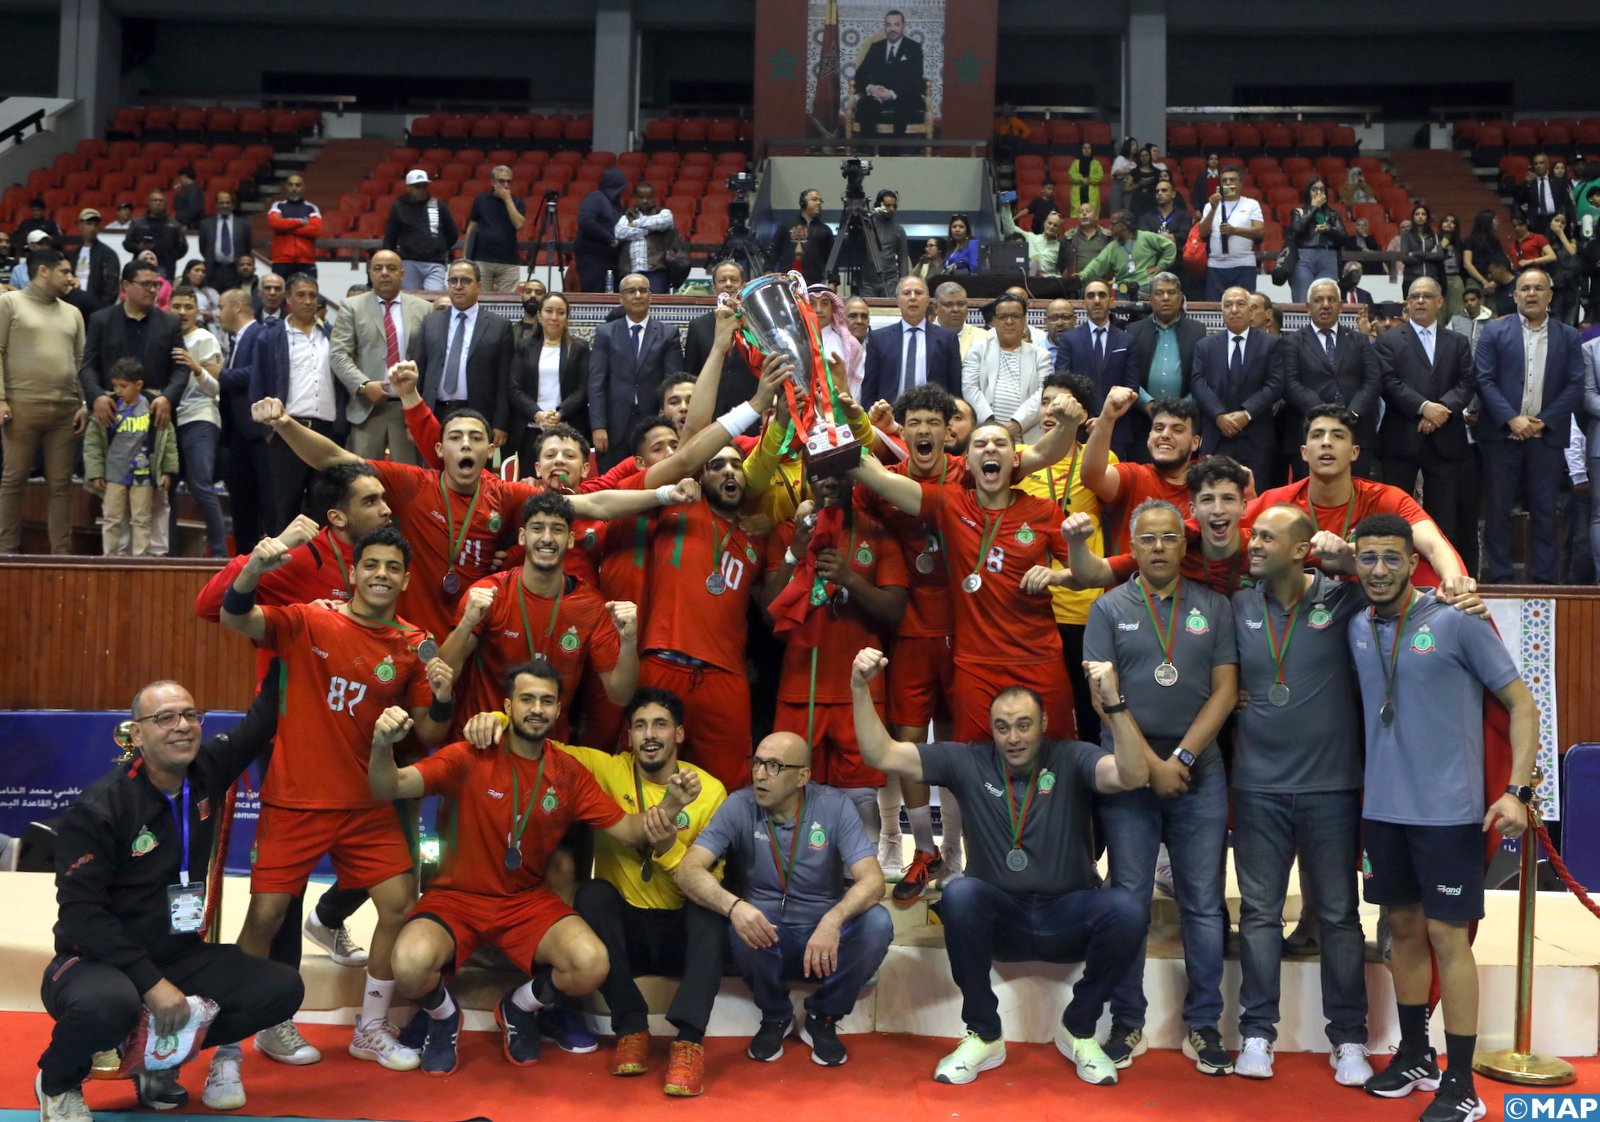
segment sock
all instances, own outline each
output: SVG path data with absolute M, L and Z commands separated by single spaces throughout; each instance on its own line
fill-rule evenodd
M 1451 1034 L 1447 1031 L 1445 1035 L 1447 1062 L 1446 1076 L 1475 1093 L 1472 1068 L 1472 1062 L 1476 1044 L 1476 1034 L 1468 1035 Z
M 434 1020 L 445 1020 L 452 1016 L 458 1008 L 449 992 L 441 981 L 430 993 L 419 999 L 418 1005 Z
M 512 993 L 511 1000 L 516 1007 L 526 1012 L 535 1012 L 556 1002 L 559 994 L 553 984 L 551 967 L 545 966 L 540 968 L 530 980 Z
M 918 808 L 907 808 L 906 812 L 913 836 L 915 851 L 937 854 L 934 839 L 931 805 L 926 805 Z
M 887 842 L 900 840 L 901 835 L 899 813 L 902 800 L 900 784 L 897 776 L 889 775 L 885 785 L 877 789 L 880 823 L 880 841 Z
M 947 788 L 940 787 L 939 791 L 942 825 L 941 841 L 944 846 L 959 856 L 961 852 L 962 842 L 962 818 L 960 806 L 953 793 Z
M 1425 1004 L 1397 1004 L 1398 1018 L 1401 1031 L 1401 1041 L 1399 1050 L 1409 1056 L 1420 1056 L 1426 1053 L 1428 1047 L 1427 1008 Z
M 395 984 L 394 979 L 384 980 L 376 979 L 368 972 L 365 982 L 361 1020 L 361 1025 L 386 1020 L 392 1000 Z

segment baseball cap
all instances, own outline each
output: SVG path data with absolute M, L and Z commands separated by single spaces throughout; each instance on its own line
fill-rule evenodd
M 413 169 L 406 174 L 405 181 L 406 185 L 425 184 L 429 182 L 429 177 L 427 171 L 420 169 Z
M 44 242 L 50 242 L 50 236 L 45 230 L 37 229 L 29 233 L 26 240 L 26 244 L 31 246 Z
M 99 211 L 93 208 L 83 208 L 77 217 L 80 222 L 90 219 L 98 220 L 102 217 Z

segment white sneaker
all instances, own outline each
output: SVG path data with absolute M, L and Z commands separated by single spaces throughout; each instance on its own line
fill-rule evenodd
M 904 869 L 903 846 L 901 836 L 890 838 L 881 838 L 879 848 L 879 862 L 886 879 L 897 879 L 903 876 Z
M 953 1052 L 941 1059 L 935 1069 L 934 1080 L 946 1084 L 966 1084 L 972 1082 L 981 1072 L 1001 1066 L 1006 1060 L 1004 1038 L 986 1043 L 976 1032 L 969 1032 Z
M 255 1034 L 254 1041 L 256 1049 L 259 1053 L 275 1061 L 293 1066 L 303 1066 L 319 1062 L 322 1057 L 320 1051 L 305 1039 L 292 1020 L 287 1020 Z
M 201 1100 L 206 1107 L 217 1110 L 233 1110 L 243 1107 L 247 1101 L 241 1078 L 241 1054 L 237 1046 L 219 1047 L 213 1055 Z
M 1075 1064 L 1077 1074 L 1080 1079 L 1093 1085 L 1102 1086 L 1112 1085 L 1118 1082 L 1117 1070 L 1114 1063 L 1105 1053 L 1093 1035 L 1081 1038 L 1073 1036 L 1064 1025 L 1058 1023 L 1053 1040 L 1059 1052 Z
M 1244 1039 L 1241 1049 L 1234 1063 L 1234 1073 L 1247 1078 L 1266 1079 L 1273 1077 L 1273 1044 L 1262 1037 L 1249 1037 Z
M 964 876 L 964 857 L 962 845 L 960 839 L 940 845 L 940 854 L 944 864 L 944 870 L 940 878 L 942 884 Z
M 367 951 L 352 939 L 345 925 L 330 929 L 318 919 L 314 907 L 305 920 L 303 930 L 305 937 L 325 950 L 333 961 L 342 966 L 353 967 L 365 967 L 368 961 Z
M 391 1070 L 404 1071 L 414 1070 L 420 1066 L 420 1056 L 418 1052 L 399 1043 L 397 1029 L 387 1019 L 364 1022 L 358 1021 L 348 1052 L 355 1058 L 374 1061 Z
M 1342 1086 L 1361 1087 L 1374 1076 L 1373 1070 L 1368 1060 L 1369 1051 L 1366 1046 L 1358 1043 L 1346 1043 L 1337 1046 L 1330 1055 L 1330 1064 L 1335 1070 L 1335 1081 Z
M 86 1103 L 80 1087 L 75 1087 L 57 1095 L 46 1095 L 42 1090 L 42 1072 L 36 1074 L 35 1095 L 40 1107 L 40 1122 L 93 1122 L 93 1116 Z

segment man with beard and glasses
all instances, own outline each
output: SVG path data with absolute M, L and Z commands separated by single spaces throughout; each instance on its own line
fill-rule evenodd
M 1150 463 L 1110 463 L 1110 443 L 1116 420 L 1131 410 L 1137 398 L 1133 389 L 1118 385 L 1109 391 L 1098 422 L 1092 427 L 1083 452 L 1082 481 L 1106 507 L 1118 506 L 1129 513 L 1151 497 L 1170 502 L 1186 518 L 1190 509 L 1187 476 L 1189 465 L 1200 446 L 1199 411 L 1191 400 L 1162 399 L 1149 405 L 1150 427 L 1146 442 Z M 1131 517 L 1108 535 L 1108 549 L 1126 547 Z
M 397 767 L 393 747 L 411 731 L 414 719 L 401 707 L 384 709 L 373 731 L 369 780 L 372 797 L 387 800 L 442 795 L 454 800 L 453 836 L 436 879 L 412 909 L 395 943 L 396 979 L 402 992 L 420 1006 L 401 1038 L 420 1053 L 420 1067 L 429 1075 L 447 1075 L 455 1070 L 462 1014 L 445 985 L 445 975 L 457 973 L 480 945 L 496 946 L 532 979 L 502 997 L 495 1009 L 505 1060 L 518 1067 L 534 1066 L 540 1054 L 538 1013 L 562 1000 L 592 993 L 605 980 L 609 959 L 603 942 L 545 881 L 546 863 L 568 829 L 577 824 L 593 825 L 622 846 L 665 854 L 678 843 L 673 819 L 699 795 L 698 776 L 685 770 L 667 777 L 664 800 L 644 813 L 626 814 L 549 732 L 560 713 L 561 676 L 548 662 L 533 659 L 506 671 L 503 706 L 510 719 L 499 751 L 482 751 L 465 741 L 455 742 L 410 767 Z

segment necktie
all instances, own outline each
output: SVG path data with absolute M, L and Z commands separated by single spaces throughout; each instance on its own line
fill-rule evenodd
M 1236 380 L 1242 372 L 1243 360 L 1243 346 L 1244 338 L 1240 335 L 1233 335 L 1233 350 L 1229 365 L 1230 380 Z
M 1334 364 L 1335 358 L 1335 340 L 1333 332 L 1328 329 L 1323 329 L 1321 332 L 1327 360 L 1330 366 Z
M 1097 370 L 1103 367 L 1105 359 L 1105 328 L 1097 326 L 1094 330 L 1094 346 L 1096 365 Z
M 1434 342 L 1432 329 L 1419 327 L 1418 330 L 1419 337 L 1422 342 L 1430 363 L 1434 362 Z
M 391 367 L 401 361 L 401 357 L 398 334 L 393 321 L 393 312 L 395 301 L 381 301 L 383 309 L 382 314 L 386 347 L 386 366 Z
M 231 226 L 232 220 L 231 216 L 220 216 L 218 220 L 219 224 L 219 234 L 218 255 L 220 260 L 231 261 L 233 257 L 233 247 L 231 233 Z
M 450 388 L 441 395 L 445 400 L 458 401 L 465 397 L 463 390 L 462 365 L 467 317 L 466 312 L 458 312 L 457 324 L 448 350 L 446 362 L 446 383 Z
M 919 351 L 920 327 L 912 327 L 909 332 L 909 339 L 906 349 L 906 354 L 903 372 L 901 390 L 904 392 L 915 387 L 917 383 L 916 379 Z
M 634 324 L 631 329 L 632 333 L 632 344 L 636 361 L 640 354 L 642 342 L 642 336 L 643 324 Z
M 891 43 L 888 47 L 886 54 L 886 62 L 893 62 L 895 57 L 896 50 L 895 45 Z
M 1554 214 L 1553 198 L 1548 177 L 1540 177 L 1541 197 L 1541 212 L 1545 214 Z

